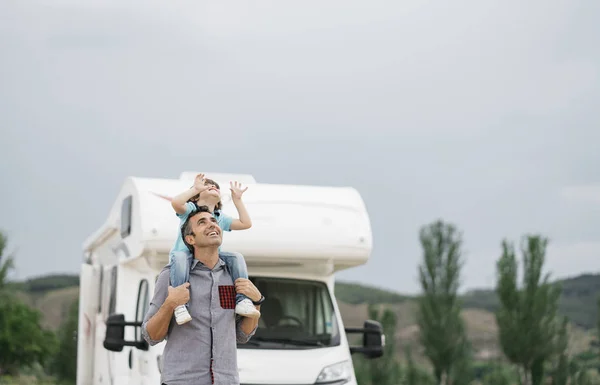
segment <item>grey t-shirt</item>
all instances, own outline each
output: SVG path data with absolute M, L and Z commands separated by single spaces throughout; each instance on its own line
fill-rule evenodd
M 190 271 L 189 283 L 190 297 L 188 309 L 193 321 L 178 326 L 173 315 L 170 323 L 163 355 L 163 365 L 161 383 L 168 385 L 208 385 L 212 384 L 223 385 L 239 384 L 236 343 L 246 343 L 254 333 L 256 329 L 249 335 L 245 334 L 240 327 L 241 318 L 235 314 L 235 288 L 231 277 L 221 258 L 212 270 L 194 258 Z M 167 296 L 170 270 L 167 265 L 159 274 L 152 299 L 142 325 L 142 334 L 151 347 L 161 341 L 151 339 L 147 332 L 147 322 L 160 308 Z

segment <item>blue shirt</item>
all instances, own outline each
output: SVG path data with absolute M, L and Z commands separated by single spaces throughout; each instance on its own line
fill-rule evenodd
M 183 241 L 181 233 L 181 227 L 187 219 L 191 213 L 195 210 L 196 206 L 193 202 L 187 202 L 185 206 L 186 210 L 183 214 L 176 213 L 177 217 L 180 218 L 179 229 L 175 243 L 173 247 L 170 252 L 171 255 L 174 252 L 189 252 L 189 249 Z M 230 227 L 233 220 L 233 218 L 225 214 L 221 213 L 218 217 L 214 213 L 212 214 L 217 220 L 217 222 L 222 231 L 231 231 Z

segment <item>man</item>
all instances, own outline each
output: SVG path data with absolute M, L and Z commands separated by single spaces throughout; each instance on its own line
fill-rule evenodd
M 246 343 L 254 333 L 258 324 L 258 318 L 240 317 L 234 314 L 236 292 L 243 294 L 252 300 L 258 311 L 264 298 L 250 280 L 240 278 L 234 283 L 223 261 L 219 259 L 218 249 L 222 242 L 222 232 L 215 219 L 206 206 L 201 206 L 197 211 L 191 214 L 182 226 L 182 238 L 195 257 L 190 268 L 189 282 L 174 288 L 169 286 L 170 271 L 168 265 L 163 269 L 157 279 L 154 295 L 142 325 L 142 335 L 151 346 L 167 339 L 163 355 L 163 365 L 161 383 L 165 385 L 180 385 L 239 384 L 236 343 Z M 176 307 L 187 303 L 193 320 L 183 325 L 174 325 L 173 312 Z

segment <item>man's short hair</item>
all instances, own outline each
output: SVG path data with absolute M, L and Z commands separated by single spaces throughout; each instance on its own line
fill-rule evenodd
M 181 227 L 181 231 L 182 239 L 184 243 L 193 255 L 193 246 L 189 244 L 186 240 L 186 235 L 195 235 L 192 228 L 191 223 L 192 218 L 199 213 L 206 212 L 210 213 L 209 207 L 204 205 L 202 206 L 197 206 L 189 215 Z

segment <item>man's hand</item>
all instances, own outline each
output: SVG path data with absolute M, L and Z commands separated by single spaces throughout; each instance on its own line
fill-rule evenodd
M 169 302 L 175 307 L 179 306 L 184 305 L 189 301 L 190 297 L 188 287 L 191 285 L 187 282 L 177 287 L 168 286 L 168 295 L 165 302 Z
M 203 174 L 198 174 L 195 178 L 194 184 L 193 186 L 195 190 L 199 193 L 200 193 L 208 189 L 208 187 L 210 187 L 205 184 L 205 175 Z
M 243 189 L 241 187 L 241 183 L 240 183 L 236 181 L 234 182 L 230 182 L 230 187 L 232 198 L 233 199 L 241 199 L 242 195 L 248 188 L 249 187 L 247 187 Z
M 235 282 L 235 286 L 237 294 L 244 294 L 254 302 L 258 301 L 262 298 L 262 294 L 260 292 L 256 287 L 250 280 L 243 278 L 238 278 Z
M 251 300 L 255 302 L 259 301 L 262 297 L 260 292 L 250 280 L 243 278 L 239 278 L 235 280 L 235 284 L 236 292 L 242 294 L 246 296 Z M 258 325 L 259 318 L 246 317 L 242 317 L 241 321 L 239 325 L 240 331 L 247 337 L 241 337 L 238 333 L 238 341 L 243 343 L 247 342 L 249 338 L 248 336 L 255 331 Z M 256 309 L 260 309 L 260 305 L 255 305 Z

